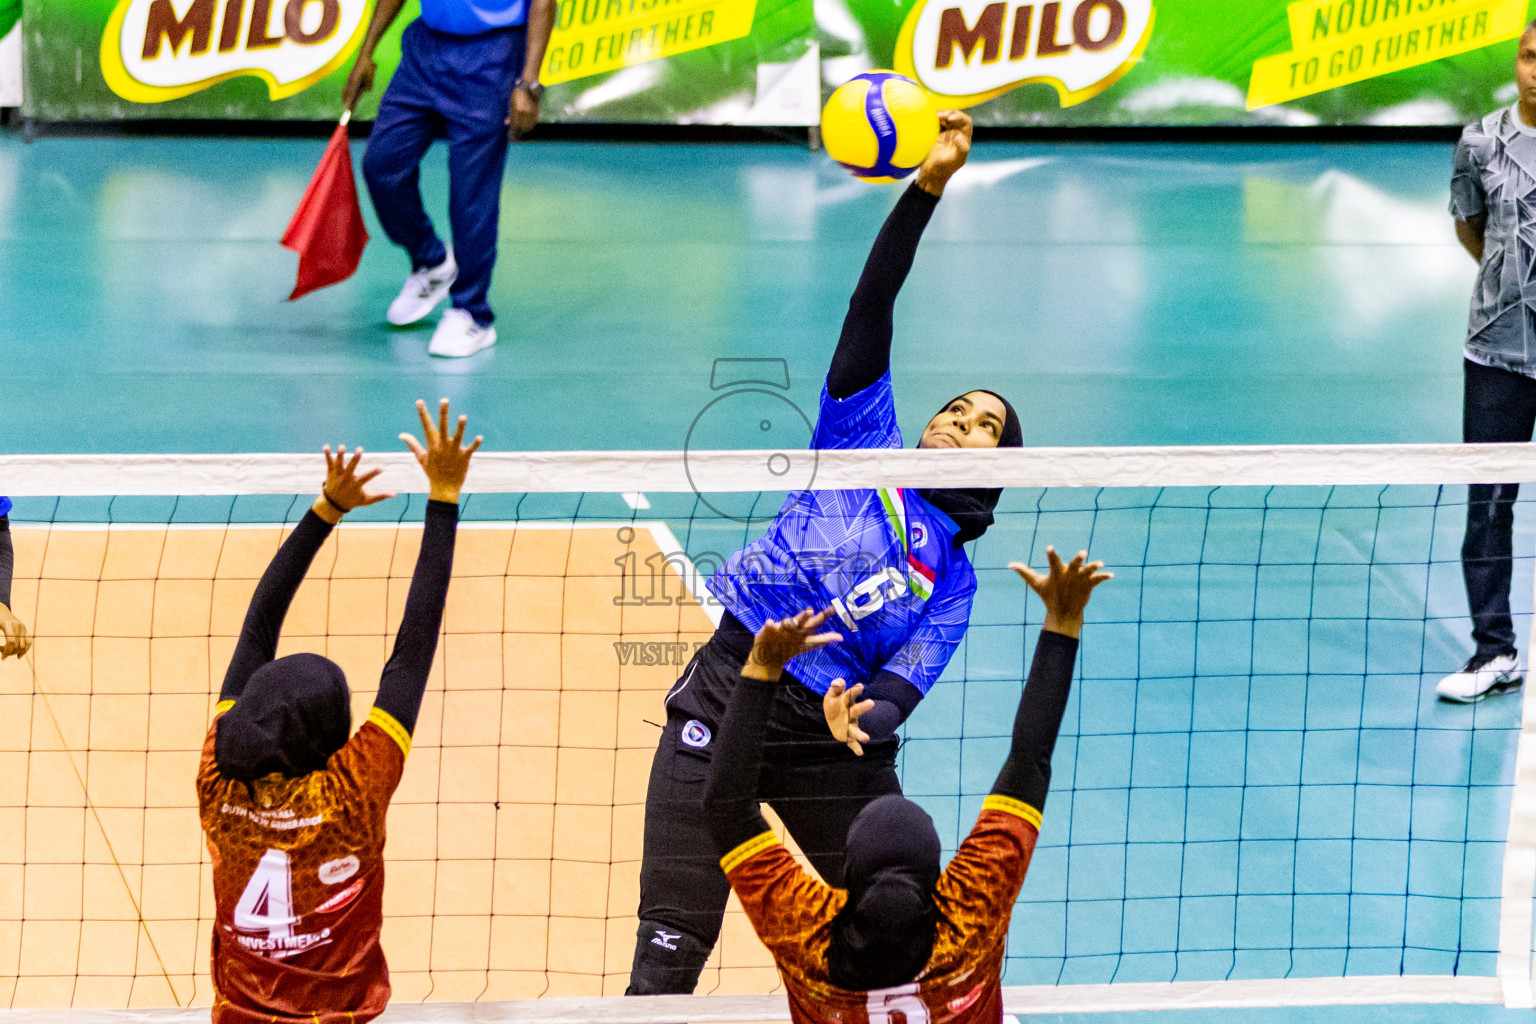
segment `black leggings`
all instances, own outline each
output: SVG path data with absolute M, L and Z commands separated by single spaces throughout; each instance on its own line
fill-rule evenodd
M 11 603 L 14 555 L 10 532 L 9 515 L 0 517 L 0 603 L 8 607 Z
M 1516 638 L 1510 610 L 1514 505 L 1520 488 L 1516 483 L 1470 485 L 1467 525 L 1461 556 L 1478 657 L 1485 658 L 1516 652 Z M 1510 371 L 1483 366 L 1465 360 L 1464 442 L 1530 442 L 1536 425 L 1536 380 Z
M 669 698 L 669 715 L 654 759 L 647 793 L 638 935 L 628 995 L 690 994 L 718 937 L 730 889 L 705 820 L 703 802 L 720 710 L 736 680 L 741 660 L 716 638 L 698 652 Z M 827 883 L 841 887 L 847 830 L 857 813 L 875 797 L 902 791 L 895 769 L 895 740 L 869 745 L 861 758 L 833 739 L 820 715 L 818 695 L 790 691 L 799 683 L 788 683 L 776 703 L 766 742 L 758 796 L 772 808 Z

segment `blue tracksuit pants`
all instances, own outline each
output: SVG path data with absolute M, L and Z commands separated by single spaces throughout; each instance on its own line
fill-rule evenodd
M 382 99 L 363 160 L 363 173 L 381 225 L 390 239 L 409 253 L 413 270 L 441 264 L 447 252 L 423 207 L 419 186 L 419 163 L 435 138 L 446 138 L 449 144 L 450 220 L 459 274 L 451 292 L 453 306 L 467 311 L 482 325 L 494 320 L 487 297 L 496 255 L 500 194 L 508 147 L 506 121 L 512 88 L 523 68 L 526 34 L 523 27 L 501 29 L 470 37 L 439 32 L 418 19 L 403 32 L 401 61 Z

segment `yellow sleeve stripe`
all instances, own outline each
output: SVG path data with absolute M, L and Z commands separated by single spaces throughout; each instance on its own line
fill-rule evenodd
M 724 872 L 728 873 L 747 860 L 761 852 L 779 844 L 777 836 L 771 831 L 766 831 L 734 848 L 725 856 L 721 858 L 721 865 Z
M 227 712 L 234 707 L 236 700 L 224 700 L 217 703 L 215 709 L 215 714 L 221 714 Z
M 1042 814 L 1039 810 L 1022 801 L 1001 794 L 992 794 L 985 798 L 983 804 L 983 810 L 996 810 L 1015 815 L 1026 821 L 1038 830 L 1042 820 Z
M 378 726 L 399 745 L 404 755 L 408 756 L 411 748 L 411 735 L 393 716 L 376 706 L 370 709 L 367 721 Z

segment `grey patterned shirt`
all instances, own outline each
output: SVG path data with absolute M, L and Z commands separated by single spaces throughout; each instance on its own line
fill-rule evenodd
M 1465 128 L 1455 151 L 1449 212 L 1460 221 L 1485 213 L 1487 217 L 1484 252 L 1472 296 L 1465 356 L 1473 362 L 1536 377 L 1536 128 L 1526 126 L 1514 105 L 1492 113 Z

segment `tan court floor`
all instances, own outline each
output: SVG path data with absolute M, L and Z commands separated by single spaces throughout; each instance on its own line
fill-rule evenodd
M 398 1000 L 463 1000 L 622 993 L 632 955 L 645 788 L 665 691 L 679 673 L 676 665 L 620 665 L 615 641 L 701 642 L 712 627 L 696 601 L 625 607 L 619 559 L 632 550 L 642 565 L 666 534 L 608 526 L 540 528 L 477 523 L 461 531 L 442 640 L 402 786 L 390 811 L 384 940 Z M 256 580 L 284 534 L 279 527 L 16 528 L 15 610 L 37 634 L 29 659 L 0 661 L 0 1007 L 205 1005 L 212 1001 L 207 969 L 212 905 L 209 862 L 195 811 L 193 774 L 222 676 Z M 316 650 L 340 662 L 354 688 L 354 721 L 362 721 L 392 642 L 420 539 L 420 527 L 360 526 L 340 528 L 319 555 L 289 614 L 280 653 Z M 699 992 L 766 992 L 778 984 L 769 958 L 734 905 Z

